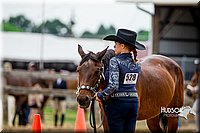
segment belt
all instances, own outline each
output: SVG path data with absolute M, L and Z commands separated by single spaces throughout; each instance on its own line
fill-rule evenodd
M 118 93 L 113 93 L 111 96 L 111 98 L 118 97 L 138 97 L 138 93 L 136 92 L 116 92 Z

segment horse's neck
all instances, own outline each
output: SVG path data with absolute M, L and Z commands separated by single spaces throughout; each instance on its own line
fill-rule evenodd
M 106 87 L 107 86 L 105 81 L 102 81 L 99 87 L 98 91 L 101 91 L 105 89 Z

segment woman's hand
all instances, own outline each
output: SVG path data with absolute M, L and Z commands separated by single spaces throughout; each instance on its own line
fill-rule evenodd
M 103 101 L 102 100 L 98 98 L 97 94 L 98 92 L 95 94 L 95 100 L 99 102 Z

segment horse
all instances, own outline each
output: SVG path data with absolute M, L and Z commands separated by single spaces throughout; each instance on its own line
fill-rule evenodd
M 195 72 L 193 73 L 192 77 L 187 86 L 187 88 L 191 87 L 195 88 L 194 87 L 198 85 L 200 74 L 200 64 L 198 64 L 198 65 Z M 197 94 L 195 93 L 191 93 L 193 92 L 189 89 L 187 89 L 186 92 L 187 96 L 191 97 L 194 101 L 195 100 L 197 96 Z
M 163 122 L 165 132 L 176 132 L 178 127 L 178 117 L 166 117 L 163 120 L 164 116 L 161 113 L 161 107 L 174 108 L 180 108 L 183 106 L 184 96 L 184 81 L 182 71 L 180 67 L 176 62 L 169 58 L 161 55 L 151 55 L 137 61 L 141 64 L 141 70 L 139 78 L 137 83 L 137 87 L 139 103 L 138 117 L 137 120 L 146 120 L 148 128 L 152 132 L 163 132 L 163 128 L 160 124 L 160 121 Z M 100 90 L 105 88 L 106 86 L 103 76 L 103 70 L 105 62 L 102 63 L 103 58 L 108 56 L 109 52 L 107 52 L 108 47 L 102 51 L 97 53 L 90 52 L 87 54 L 85 53 L 80 45 L 78 45 L 78 52 L 82 59 L 77 69 L 77 73 L 79 74 L 78 81 L 79 81 L 78 85 L 77 102 L 81 108 L 88 108 L 92 99 L 94 98 L 96 92 L 100 91 Z M 103 127 L 105 132 L 108 132 L 108 127 L 107 122 L 104 117 Z M 103 109 L 101 102 L 100 107 L 102 113 L 105 113 Z M 109 60 L 107 59 L 107 65 Z
M 28 87 L 32 87 L 37 84 L 38 84 L 43 88 L 48 88 L 48 84 L 44 79 L 31 77 L 32 76 L 26 76 L 20 75 L 22 76 L 16 76 L 16 75 L 11 73 L 11 71 L 7 71 L 5 72 L 4 73 L 4 77 L 6 86 L 7 85 L 17 86 Z M 17 115 L 19 115 L 19 121 L 18 125 L 24 125 L 24 126 L 28 124 L 28 115 L 27 117 L 29 111 L 28 102 L 28 95 L 16 94 L 8 94 L 14 96 L 15 100 L 15 103 L 16 107 L 14 116 L 12 121 L 13 127 L 15 124 L 15 120 Z M 48 99 L 48 96 L 44 96 L 44 97 L 41 108 L 41 116 L 43 119 L 43 109 Z

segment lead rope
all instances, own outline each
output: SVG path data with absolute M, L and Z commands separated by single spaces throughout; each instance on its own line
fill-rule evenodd
M 90 119 L 89 117 L 90 121 L 90 126 L 94 129 L 94 133 L 97 133 L 97 129 L 98 129 L 103 125 L 104 119 L 104 115 L 106 114 L 102 113 L 101 120 L 101 122 L 99 126 L 97 128 L 96 125 L 95 110 L 95 96 L 92 100 L 91 106 L 90 109 Z M 104 67 L 101 68 L 103 69 L 100 76 L 100 80 L 97 82 L 99 82 L 98 85 L 100 83 L 101 77 L 104 81 L 105 79 L 105 77 L 103 73 L 104 73 Z M 97 85 L 96 87 L 98 87 Z M 101 102 L 100 104 L 102 104 Z
M 135 50 L 131 51 L 133 52 L 134 58 L 134 62 L 135 64 L 138 60 L 137 59 L 137 51 Z
M 90 124 L 93 129 L 94 129 L 94 133 L 97 133 L 96 126 L 95 112 L 94 101 L 95 103 L 95 98 L 93 98 L 92 101 L 90 111 Z
M 103 125 L 104 119 L 104 115 L 106 114 L 103 113 L 101 118 L 101 122 L 99 126 L 97 128 L 96 125 L 95 111 L 95 98 L 93 98 L 92 101 L 90 111 L 90 124 L 93 129 L 94 129 L 94 133 L 97 133 L 97 129 L 98 129 Z

